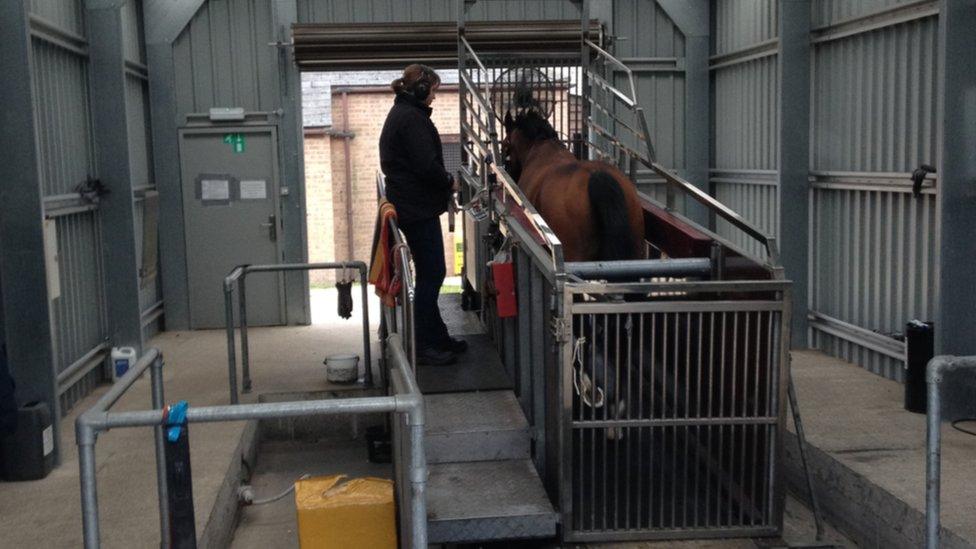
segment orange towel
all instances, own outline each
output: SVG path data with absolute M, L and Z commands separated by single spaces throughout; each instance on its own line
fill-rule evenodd
M 380 297 L 383 304 L 389 307 L 395 306 L 397 297 L 401 289 L 401 280 L 399 263 L 393 256 L 392 252 L 394 238 L 390 233 L 390 220 L 397 220 L 397 214 L 393 205 L 384 198 L 380 203 L 377 218 L 371 255 L 372 259 L 369 272 L 369 282 L 374 285 L 376 294 Z

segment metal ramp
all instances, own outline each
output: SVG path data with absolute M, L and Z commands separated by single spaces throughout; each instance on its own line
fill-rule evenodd
M 530 427 L 512 390 L 496 350 L 485 335 L 466 335 L 470 346 L 457 365 L 442 367 L 418 367 L 419 384 L 425 396 L 427 422 L 425 444 L 430 474 L 427 487 L 428 543 L 466 543 L 552 537 L 556 535 L 558 516 L 549 499 L 531 459 L 531 440 Z M 467 326 L 472 326 L 465 313 L 458 314 L 457 304 L 448 296 L 442 303 L 449 328 L 456 334 L 455 322 L 464 321 Z

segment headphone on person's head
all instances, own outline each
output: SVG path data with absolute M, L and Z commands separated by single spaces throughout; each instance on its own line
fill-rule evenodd
M 410 90 L 413 96 L 420 101 L 425 101 L 429 96 L 433 86 L 432 82 L 435 80 L 435 72 L 430 68 L 426 66 L 422 68 L 422 73 Z

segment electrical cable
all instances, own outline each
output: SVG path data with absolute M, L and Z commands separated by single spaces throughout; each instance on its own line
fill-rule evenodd
M 294 482 L 290 487 L 278 494 L 274 496 L 269 498 L 259 499 L 254 499 L 249 505 L 261 505 L 275 502 L 285 497 L 292 492 L 295 488 Z M 304 474 L 297 480 L 303 480 L 308 478 L 312 475 L 308 474 Z
M 960 427 L 957 423 L 968 422 L 976 422 L 976 418 L 962 418 L 951 422 L 951 426 L 958 431 L 965 433 L 972 436 L 976 436 L 976 431 L 971 430 Z

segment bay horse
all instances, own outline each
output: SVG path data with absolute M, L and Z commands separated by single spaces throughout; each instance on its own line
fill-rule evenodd
M 644 258 L 644 228 L 643 213 L 634 183 L 616 167 L 603 161 L 580 161 L 558 139 L 558 134 L 545 117 L 534 110 L 526 110 L 513 117 L 509 111 L 504 118 L 506 136 L 502 144 L 506 169 L 532 204 L 562 242 L 565 261 L 606 261 Z
M 558 133 L 542 114 L 532 109 L 518 113 L 514 118 L 508 111 L 504 119 L 506 136 L 502 144 L 506 168 L 527 198 L 561 241 L 565 261 L 606 261 L 644 259 L 644 219 L 635 184 L 615 166 L 603 161 L 578 160 L 558 139 Z M 629 402 L 624 389 L 618 392 L 616 376 L 612 375 L 600 352 L 591 368 L 580 367 L 573 378 L 582 403 L 595 409 L 603 408 L 605 418 L 620 419 L 626 411 Z M 599 348 L 605 346 L 606 331 L 599 329 L 600 334 L 592 344 Z M 607 430 L 608 439 L 622 439 L 622 430 L 616 428 Z M 579 326 L 583 334 L 588 332 L 587 326 Z M 607 356 L 612 361 L 619 360 L 614 356 Z M 586 370 L 594 374 L 593 380 Z

